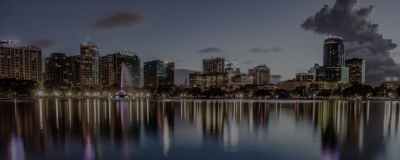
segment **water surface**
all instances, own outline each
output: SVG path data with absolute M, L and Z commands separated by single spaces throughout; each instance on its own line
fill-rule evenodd
M 105 99 L 86 99 L 82 100 L 64 99 L 40 99 L 32 101 L 6 101 L 0 102 L 0 159 L 4 160 L 81 159 L 85 160 L 100 159 L 154 159 L 203 160 L 214 159 L 218 160 L 245 159 L 310 160 L 316 159 L 336 160 L 370 160 L 381 159 L 396 160 L 400 159 L 400 149 L 399 118 L 400 110 L 398 102 L 382 101 L 358 102 L 334 101 L 260 101 L 230 100 L 208 101 L 193 100 L 163 101 L 139 100 L 117 102 Z

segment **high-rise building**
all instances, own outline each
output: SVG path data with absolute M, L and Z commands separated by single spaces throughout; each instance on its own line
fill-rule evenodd
M 81 44 L 80 49 L 80 86 L 83 88 L 94 88 L 98 86 L 99 84 L 99 53 L 98 49 L 96 45 L 92 43 L 84 43 L 86 44 Z
M 72 87 L 79 87 L 80 85 L 80 55 L 74 55 L 76 56 L 71 56 L 67 57 L 67 61 L 69 61 L 70 65 L 71 76 L 70 79 Z
M 72 86 L 72 73 L 71 62 L 67 56 L 63 53 L 53 53 L 48 57 L 46 58 L 45 63 L 45 71 L 46 75 L 45 82 L 45 86 L 51 88 L 55 87 L 60 88 L 66 88 Z
M 204 59 L 203 62 L 203 72 L 206 73 L 224 73 L 225 71 L 225 59 L 220 57 L 218 57 L 216 58 Z
M 104 88 L 115 88 L 120 86 L 123 67 L 127 67 L 127 73 L 125 73 L 129 82 L 125 82 L 127 83 L 127 87 L 133 87 L 135 88 L 140 87 L 140 79 L 141 73 L 140 64 L 140 60 L 138 56 L 131 52 L 121 52 L 117 53 L 111 54 L 100 58 L 100 75 L 101 83 Z
M 0 79 L 30 80 L 34 81 L 39 83 L 42 78 L 42 60 L 41 53 L 42 55 L 41 49 L 36 47 L 30 46 L 18 46 L 14 43 L 10 41 L 2 41 L 0 44 Z
M 319 67 L 316 72 L 316 79 L 320 81 L 327 81 L 336 82 L 347 83 L 349 76 L 348 69 L 345 64 L 345 55 L 343 39 L 340 37 L 334 36 L 332 36 L 327 38 L 324 42 L 323 61 L 323 67 Z
M 324 67 L 341 67 L 345 65 L 345 55 L 343 39 L 339 37 L 334 36 L 327 38 L 324 42 L 324 48 L 323 59 Z
M 162 86 L 173 86 L 174 84 L 174 78 L 175 64 L 172 62 L 163 61 L 159 60 L 152 60 L 154 61 L 145 62 L 144 65 L 144 86 L 147 88 L 158 88 Z
M 270 83 L 271 82 L 271 78 L 270 69 L 265 65 L 259 65 L 261 66 L 257 66 L 254 68 L 249 70 L 249 75 L 253 77 L 254 83 L 256 85 L 266 85 Z
M 366 61 L 363 59 L 357 58 L 354 58 L 346 60 L 346 65 L 349 69 L 349 81 L 352 83 L 358 83 L 362 84 L 365 83 Z

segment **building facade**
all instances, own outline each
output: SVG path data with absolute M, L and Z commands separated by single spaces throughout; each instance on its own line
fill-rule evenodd
M 155 60 L 153 61 L 145 62 L 144 65 L 144 87 L 149 88 L 153 88 L 153 89 L 161 87 L 169 87 L 174 85 L 174 80 L 175 64 L 172 62 L 163 61 L 159 60 Z
M 323 65 L 326 67 L 341 67 L 345 65 L 345 55 L 343 39 L 340 37 L 333 36 L 328 38 L 324 41 L 324 42 Z
M 224 73 L 225 71 L 225 59 L 220 57 L 218 57 L 216 58 L 204 59 L 203 62 L 203 72 L 206 73 Z
M 50 56 L 45 59 L 45 73 L 46 73 L 45 77 L 45 81 L 44 83 L 47 88 L 55 88 L 53 87 L 60 88 L 68 88 L 72 86 L 72 71 L 71 62 L 69 58 L 63 53 L 52 53 Z
M 270 69 L 265 65 L 259 65 L 261 66 L 257 66 L 254 68 L 249 70 L 249 75 L 253 77 L 254 82 L 252 82 L 256 85 L 267 85 L 271 82 L 271 78 Z
M 126 80 L 129 82 L 125 82 L 128 88 L 136 88 L 140 87 L 141 72 L 140 65 L 140 60 L 138 56 L 131 52 L 120 52 L 101 57 L 100 62 L 100 77 L 101 85 L 105 88 L 118 88 L 121 84 L 121 74 L 126 74 Z M 127 70 L 123 73 L 123 68 L 124 66 Z
M 222 87 L 228 85 L 229 81 L 228 74 L 226 73 L 193 73 L 189 75 L 189 80 L 191 88 L 192 87 L 196 87 L 204 89 L 206 88 L 217 87 L 221 88 Z
M 345 61 L 345 55 L 343 39 L 340 37 L 334 36 L 332 36 L 327 38 L 324 42 L 323 61 L 323 66 L 316 69 L 316 79 L 319 81 L 326 81 L 333 82 L 348 83 L 349 79 L 349 70 L 346 66 Z
M 313 73 L 297 73 L 296 76 L 296 81 L 315 81 L 316 79 L 316 75 Z
M 42 55 L 41 49 L 36 47 L 30 46 L 19 46 L 11 42 L 6 41 L 2 41 L 0 45 L 0 79 L 28 80 L 37 82 L 37 83 L 41 82 L 42 78 L 42 60 L 41 53 Z
M 348 67 L 344 67 L 321 67 L 317 69 L 316 77 L 317 81 L 326 81 L 333 82 L 348 83 L 349 81 L 349 71 Z
M 76 88 L 80 86 L 80 55 L 74 55 L 76 56 L 71 56 L 67 57 L 67 61 L 69 61 L 70 65 L 71 74 L 71 78 L 70 79 L 72 87 Z
M 98 49 L 96 45 L 92 43 L 84 43 L 86 44 L 81 44 L 80 49 L 80 70 L 79 75 L 80 73 L 80 84 L 81 88 L 95 88 L 99 86 L 99 54 Z
M 362 59 L 358 58 L 352 58 L 354 59 L 350 59 L 346 60 L 346 65 L 349 69 L 349 81 L 352 83 L 357 83 L 364 84 L 365 82 L 366 63 L 366 61 Z

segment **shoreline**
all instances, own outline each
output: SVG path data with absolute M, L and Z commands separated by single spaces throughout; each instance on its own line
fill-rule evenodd
M 201 98 L 179 97 L 167 97 L 163 98 L 159 97 L 137 97 L 133 98 L 122 99 L 126 100 L 148 99 L 152 101 L 176 102 L 183 101 L 226 101 L 259 102 L 299 102 L 297 101 L 304 102 L 311 102 L 334 101 L 388 101 L 400 101 L 400 98 L 377 97 L 365 98 L 335 98 L 331 97 L 325 98 L 289 98 L 285 99 L 263 98 Z M 55 99 L 66 100 L 71 99 L 75 100 L 86 99 L 110 99 L 114 101 L 121 101 L 110 97 L 10 97 L 0 97 L 0 102 L 14 102 L 12 101 L 24 102 L 33 101 L 41 99 Z

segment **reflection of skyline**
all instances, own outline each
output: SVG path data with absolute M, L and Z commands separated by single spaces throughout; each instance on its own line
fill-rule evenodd
M 49 152 L 66 153 L 79 153 L 86 159 L 92 159 L 105 156 L 104 149 L 113 148 L 115 152 L 127 159 L 135 155 L 135 150 L 150 144 L 157 144 L 159 152 L 165 156 L 169 156 L 175 150 L 175 142 L 181 138 L 175 136 L 176 132 L 191 130 L 199 133 L 201 141 L 212 144 L 230 151 L 238 151 L 242 143 L 261 136 L 267 136 L 275 129 L 273 124 L 280 120 L 280 117 L 293 117 L 295 123 L 310 123 L 314 128 L 313 132 L 320 136 L 321 146 L 321 157 L 333 159 L 373 159 L 377 156 L 384 153 L 387 139 L 398 134 L 400 110 L 397 103 L 393 102 L 379 103 L 370 102 L 362 103 L 353 103 L 341 101 L 331 101 L 302 104 L 269 103 L 234 101 L 199 101 L 157 102 L 145 100 L 139 100 L 116 103 L 110 100 L 103 99 L 77 100 L 42 100 L 37 101 L 34 107 L 29 103 L 19 103 L 15 108 L 13 103 L 4 104 L 0 116 L 0 157 L 15 155 L 16 148 L 20 152 L 26 152 L 25 157 Z M 186 128 L 176 130 L 184 122 L 191 125 Z M 13 147 L 3 148 L 12 144 Z M 11 153 L 10 148 L 14 148 Z M 190 144 L 189 140 L 186 144 Z

